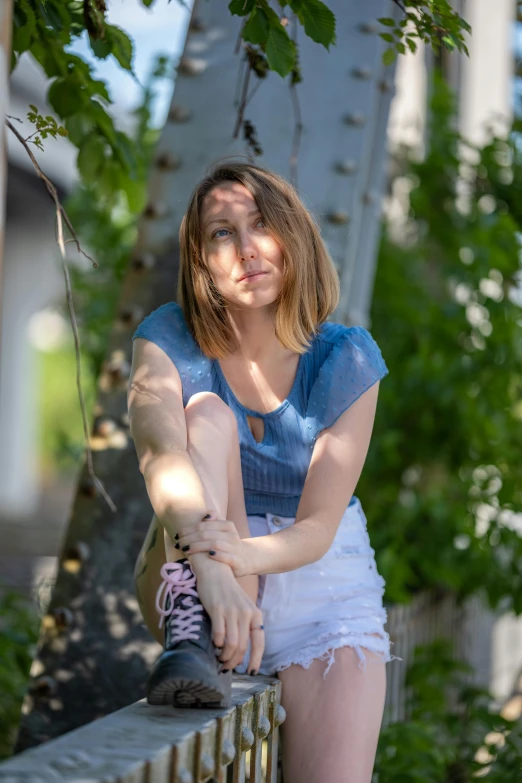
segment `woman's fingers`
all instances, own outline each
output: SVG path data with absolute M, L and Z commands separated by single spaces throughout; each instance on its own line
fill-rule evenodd
M 210 531 L 200 532 L 196 531 L 182 535 L 175 541 L 179 546 L 181 548 L 187 545 L 191 546 L 197 542 L 208 542 L 216 540 L 227 541 L 231 542 L 233 540 L 229 533 L 221 531 L 208 530 Z
M 216 518 L 208 521 L 205 521 L 183 527 L 178 534 L 179 538 L 193 534 L 200 534 L 202 535 L 211 531 L 217 531 L 226 532 L 238 535 L 237 530 L 234 523 L 230 521 Z
M 222 648 L 219 659 L 223 669 L 228 670 L 233 669 L 243 661 L 247 650 L 249 639 L 251 644 L 249 664 L 248 668 L 249 672 L 257 673 L 260 667 L 265 645 L 265 635 L 262 627 L 263 621 L 261 612 L 257 608 L 253 611 L 247 610 L 239 615 L 232 613 L 222 619 L 225 630 L 224 635 L 221 630 L 213 631 L 213 638 L 215 645 Z
M 223 648 L 225 641 L 225 618 L 221 612 L 215 612 L 211 617 L 212 637 L 212 641 L 217 648 Z
M 225 643 L 219 659 L 225 669 L 229 669 L 233 668 L 231 664 L 236 653 L 239 635 L 238 628 L 238 616 L 234 613 L 229 613 L 225 619 L 226 626 L 225 639 Z
M 256 609 L 249 628 L 251 647 L 248 668 L 249 673 L 257 673 L 260 667 L 265 645 L 265 633 L 263 627 L 263 617 L 260 610 Z

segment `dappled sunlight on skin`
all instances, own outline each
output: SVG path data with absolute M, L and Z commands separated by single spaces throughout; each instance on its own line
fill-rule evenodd
M 237 182 L 227 182 L 214 187 L 204 198 L 201 211 L 202 234 L 201 247 L 203 259 L 207 266 L 217 289 L 227 302 L 232 314 L 236 308 L 261 308 L 273 304 L 280 292 L 283 281 L 284 260 L 282 248 L 266 227 L 255 199 L 245 186 Z M 250 283 L 240 282 L 240 278 L 247 272 L 258 271 L 266 274 Z M 251 323 L 253 313 L 249 312 L 249 319 Z

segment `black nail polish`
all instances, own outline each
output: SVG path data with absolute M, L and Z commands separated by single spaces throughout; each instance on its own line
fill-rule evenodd
M 223 663 L 221 664 L 226 663 L 219 658 L 218 659 L 219 663 Z
M 210 516 L 212 515 L 208 514 L 202 518 L 204 519 L 203 520 L 209 519 L 212 517 Z
M 213 556 L 216 555 L 216 551 L 214 550 L 209 550 L 209 555 Z
M 186 546 L 182 547 L 182 551 L 186 552 L 189 551 L 190 547 L 190 545 L 184 545 Z
M 251 675 L 249 676 L 253 676 L 257 674 L 257 671 L 254 669 L 252 669 L 249 674 Z
M 175 540 L 178 540 L 179 539 L 179 535 L 177 534 L 175 534 Z
M 180 549 L 180 547 L 179 543 L 177 543 L 174 545 L 176 549 Z
M 229 670 L 227 669 L 222 669 L 221 672 L 223 674 L 228 673 Z

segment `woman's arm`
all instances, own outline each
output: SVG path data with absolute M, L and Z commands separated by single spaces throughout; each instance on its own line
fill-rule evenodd
M 136 338 L 133 345 L 133 357 L 128 394 L 130 428 L 137 452 L 140 470 L 144 478 L 153 509 L 172 540 L 181 527 L 200 520 L 210 511 L 205 503 L 203 486 L 187 450 L 187 431 L 182 396 L 182 384 L 177 368 L 163 350 L 148 340 Z M 239 529 L 240 535 L 249 536 L 248 530 Z
M 331 547 L 341 519 L 350 501 L 360 477 L 368 451 L 375 418 L 379 385 L 378 381 L 358 398 L 329 428 L 322 431 L 316 441 L 294 525 L 270 535 L 244 541 L 248 560 L 253 573 L 261 574 L 286 572 L 320 559 Z
M 228 521 L 199 523 L 197 534 L 192 534 L 187 530 L 180 540 L 183 545 L 189 544 L 191 551 L 199 552 L 212 550 L 216 559 L 230 564 L 236 575 L 280 573 L 289 571 L 318 560 L 326 553 L 332 544 L 342 516 L 354 492 L 364 465 L 372 433 L 377 403 L 379 382 L 376 382 L 353 403 L 329 428 L 322 431 L 316 442 L 294 525 L 269 535 L 241 540 L 234 532 Z

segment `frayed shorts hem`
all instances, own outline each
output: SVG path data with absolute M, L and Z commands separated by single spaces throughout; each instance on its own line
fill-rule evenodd
M 367 657 L 364 651 L 373 652 L 379 656 L 383 664 L 396 660 L 403 660 L 390 654 L 388 645 L 379 644 L 377 639 L 373 636 L 367 639 L 360 639 L 356 640 L 352 637 L 346 636 L 320 644 L 316 644 L 296 652 L 279 663 L 270 671 L 264 671 L 262 666 L 260 670 L 260 674 L 274 675 L 294 665 L 298 665 L 307 670 L 317 660 L 327 662 L 322 676 L 325 679 L 335 661 L 335 651 L 346 647 L 353 648 L 358 658 L 358 668 L 365 673 L 367 664 Z
M 359 669 L 366 671 L 367 657 L 364 650 L 376 653 L 384 663 L 401 659 L 390 654 L 391 641 L 384 627 L 388 617 L 382 601 L 385 584 L 375 565 L 374 552 L 369 539 L 364 512 L 358 500 L 346 509 L 331 548 L 320 560 L 292 571 L 260 577 L 258 605 L 262 612 L 265 629 L 265 649 L 259 672 L 271 676 L 293 665 L 299 665 L 308 670 L 315 659 L 326 661 L 323 677 L 327 675 L 335 660 L 335 650 L 344 647 L 352 647 L 357 655 Z M 279 517 L 269 513 L 263 516 L 249 516 L 249 523 L 252 536 L 269 535 L 293 524 L 295 518 Z M 241 672 L 246 667 L 244 662 L 235 670 Z M 244 660 L 249 659 L 249 649 Z

